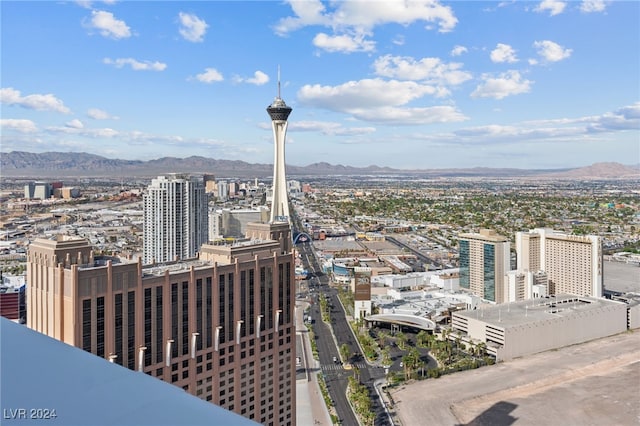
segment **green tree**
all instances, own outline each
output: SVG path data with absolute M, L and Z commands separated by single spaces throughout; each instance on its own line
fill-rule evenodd
M 347 344 L 342 344 L 340 347 L 340 355 L 342 359 L 343 362 L 348 362 L 350 357 L 351 352 Z
M 405 350 L 407 341 L 407 338 L 405 334 L 401 332 L 398 332 L 395 337 L 396 337 L 396 343 L 401 350 Z

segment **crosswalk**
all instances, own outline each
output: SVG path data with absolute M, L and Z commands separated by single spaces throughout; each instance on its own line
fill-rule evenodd
M 344 366 L 341 364 L 324 364 L 320 366 L 323 371 L 331 371 L 344 370 Z M 354 367 L 360 369 L 364 369 L 369 367 L 367 364 L 363 363 L 355 363 L 357 364 L 352 364 L 352 368 Z

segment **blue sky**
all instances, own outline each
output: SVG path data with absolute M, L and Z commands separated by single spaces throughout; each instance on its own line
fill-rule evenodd
M 532 2 L 418 1 L 407 2 L 388 0 L 324 2 L 306 1 L 175 1 L 1 1 L 1 151 L 84 151 L 111 158 L 148 160 L 165 156 L 186 157 L 193 155 L 258 163 L 273 163 L 273 143 L 269 118 L 265 110 L 277 94 L 278 65 L 281 70 L 281 97 L 294 109 L 289 119 L 286 150 L 287 164 L 302 166 L 317 162 L 357 166 L 378 165 L 403 169 L 465 167 L 561 168 L 586 166 L 600 161 L 640 164 L 640 1 L 568 1 L 548 0 Z

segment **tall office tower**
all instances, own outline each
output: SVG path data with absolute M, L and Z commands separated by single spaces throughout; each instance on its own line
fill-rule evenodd
M 202 245 L 199 259 L 143 266 L 141 259 L 137 261 L 115 257 L 96 257 L 88 240 L 61 236 L 56 240 L 37 239 L 29 246 L 27 266 L 27 323 L 30 328 L 133 370 L 137 370 L 178 386 L 193 395 L 266 425 L 295 425 L 295 290 L 294 257 L 278 240 L 247 240 L 225 245 Z
M 178 259 L 185 259 L 195 257 L 202 244 L 208 242 L 208 214 L 207 197 L 202 179 L 194 177 L 175 174 L 170 174 L 153 179 L 144 198 L 143 260 L 145 264 L 168 262 Z
M 287 185 L 285 173 L 285 137 L 288 123 L 287 120 L 292 110 L 280 97 L 280 82 L 278 77 L 278 95 L 271 105 L 267 107 L 267 111 L 271 117 L 274 140 L 274 162 L 273 185 L 273 195 L 272 200 L 270 222 L 289 222 L 289 210 L 287 194 Z
M 477 296 L 500 304 L 505 302 L 505 277 L 510 268 L 510 242 L 504 237 L 496 234 L 495 231 L 483 229 L 478 233 L 459 234 L 460 281 L 460 286 L 469 289 Z
M 534 229 L 527 232 L 517 232 L 516 237 L 516 251 L 518 258 L 518 268 L 534 272 L 540 270 L 545 272 L 548 280 L 549 294 L 574 294 L 582 296 L 602 297 L 603 293 L 602 258 L 602 243 L 600 237 L 591 235 L 583 236 L 569 235 L 549 229 Z

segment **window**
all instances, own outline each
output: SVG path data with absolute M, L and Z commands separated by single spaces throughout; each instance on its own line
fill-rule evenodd
M 196 282 L 196 330 L 199 334 L 199 337 L 197 338 L 196 349 L 201 350 L 203 346 L 203 338 L 205 337 L 203 334 L 203 297 L 203 292 L 202 279 L 197 279 Z
M 212 302 L 212 294 L 213 290 L 212 283 L 212 277 L 206 277 L 206 303 L 205 307 L 206 313 L 206 322 L 205 320 L 206 328 L 206 347 L 208 348 L 212 347 L 212 309 L 213 311 Z
M 122 292 L 114 295 L 114 310 L 115 332 L 115 352 L 116 358 L 115 362 L 122 365 L 124 361 L 123 356 L 123 297 Z
M 103 358 L 105 357 L 105 314 L 104 297 L 98 297 L 96 300 L 96 340 L 97 340 L 96 355 Z
M 163 290 L 162 286 L 156 286 L 155 290 L 156 294 L 156 317 L 155 321 L 156 331 L 156 345 L 155 349 L 156 357 L 156 363 L 159 363 L 163 361 L 163 296 L 162 292 Z
M 128 368 L 133 370 L 136 367 L 135 362 L 135 295 L 135 291 L 129 291 L 127 294 L 127 342 L 128 354 L 127 358 L 128 362 Z
M 189 310 L 188 305 L 188 282 L 184 281 L 186 282 L 182 282 L 182 355 L 185 355 L 189 353 L 189 340 L 190 336 L 189 331 L 189 323 L 188 314 Z
M 91 309 L 91 299 L 87 299 L 82 301 L 83 311 L 83 320 L 82 324 L 83 330 L 83 343 L 82 347 L 84 351 L 91 352 L 92 350 L 92 346 L 91 342 L 92 338 Z
M 145 288 L 144 291 L 144 345 L 148 348 L 145 352 L 144 359 L 144 366 L 150 366 L 152 359 L 152 308 L 151 304 L 152 300 L 151 292 L 151 288 Z
M 178 320 L 178 286 L 176 282 L 171 285 L 171 310 L 172 314 L 171 329 L 171 338 L 175 338 L 179 335 Z M 178 355 L 178 347 L 177 342 L 172 345 L 171 356 L 176 358 Z

